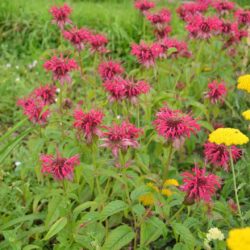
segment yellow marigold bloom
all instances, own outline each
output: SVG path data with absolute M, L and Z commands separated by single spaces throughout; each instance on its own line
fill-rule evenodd
M 159 192 L 159 190 L 157 186 L 151 182 L 147 183 L 146 185 L 151 188 L 157 192 Z
M 245 119 L 246 120 L 250 120 L 250 109 L 245 111 L 242 113 L 242 115 Z
M 168 179 L 164 182 L 164 186 L 179 186 L 179 184 L 177 180 L 175 179 Z
M 228 239 L 227 240 L 227 244 L 229 249 L 232 250 L 250 250 L 250 227 L 245 227 L 247 228 L 234 229 L 230 230 Z
M 250 75 L 248 74 L 249 75 L 244 75 L 239 77 L 238 79 L 238 83 L 237 88 L 242 90 L 246 90 L 249 94 L 250 92 Z
M 139 201 L 143 203 L 143 205 L 147 206 L 155 204 L 154 203 L 154 197 L 152 193 L 148 193 L 143 195 L 142 194 L 139 198 Z
M 249 138 L 240 131 L 240 130 L 232 128 L 218 128 L 209 135 L 209 142 L 210 142 L 218 144 L 224 144 L 228 146 L 233 145 L 240 145 L 245 144 L 249 142 Z
M 163 188 L 165 189 L 162 189 L 161 193 L 164 195 L 169 197 L 169 195 L 170 197 L 173 193 L 174 192 L 169 189 Z

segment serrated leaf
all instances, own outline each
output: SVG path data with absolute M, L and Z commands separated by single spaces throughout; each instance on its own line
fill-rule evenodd
M 111 232 L 108 236 L 102 248 L 100 249 L 105 250 L 118 250 L 122 248 L 128 244 L 132 241 L 135 235 L 135 234 L 132 229 L 132 228 L 126 225 L 122 225 L 111 231 Z
M 63 217 L 62 217 L 53 224 L 47 234 L 45 235 L 44 240 L 47 240 L 51 238 L 61 231 L 65 226 L 67 223 L 67 218 Z

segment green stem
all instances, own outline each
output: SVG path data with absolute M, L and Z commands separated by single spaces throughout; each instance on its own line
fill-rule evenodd
M 172 157 L 173 153 L 173 146 L 171 142 L 169 149 L 169 153 L 167 163 L 165 168 L 163 165 L 163 173 L 162 178 L 163 176 L 162 185 L 162 187 L 164 183 L 167 178 L 168 173 L 171 162 Z
M 241 225 L 245 224 L 244 223 L 244 220 L 243 219 L 241 210 L 239 202 L 237 189 L 236 178 L 235 170 L 234 165 L 232 154 L 232 152 L 231 148 L 229 149 L 230 161 L 231 167 L 233 175 L 233 180 L 235 195 L 238 211 L 241 221 Z
M 187 206 L 183 205 L 178 209 L 180 210 L 176 210 L 178 211 L 169 219 L 169 223 L 171 223 L 173 219 L 175 219 L 182 211 L 182 210 Z

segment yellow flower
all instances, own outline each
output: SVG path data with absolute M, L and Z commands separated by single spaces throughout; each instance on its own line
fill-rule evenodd
M 240 130 L 232 128 L 218 128 L 209 135 L 209 142 L 210 142 L 218 144 L 224 144 L 228 146 L 233 145 L 240 145 L 245 144 L 249 142 L 249 138 L 240 131 Z
M 164 182 L 164 186 L 179 186 L 179 184 L 177 180 L 175 179 L 168 179 Z
M 246 120 L 250 120 L 250 109 L 245 111 L 242 113 L 242 115 L 245 119 Z
M 174 192 L 169 189 L 163 188 L 165 189 L 162 189 L 161 193 L 164 195 L 169 197 L 169 195 L 170 197 L 173 193 Z
M 139 198 L 139 201 L 143 203 L 143 205 L 147 206 L 155 204 L 154 203 L 154 197 L 152 193 L 148 193 L 143 195 L 142 194 Z
M 151 182 L 150 182 L 146 184 L 147 186 L 154 190 L 154 191 L 159 192 L 159 191 L 158 187 Z
M 238 83 L 237 88 L 242 90 L 246 90 L 249 94 L 250 92 L 250 75 L 248 74 L 249 75 L 244 75 L 239 77 L 238 79 Z
M 232 250 L 250 250 L 250 227 L 245 227 L 247 228 L 234 229 L 230 230 L 228 239 L 227 240 L 227 244 L 229 249 Z

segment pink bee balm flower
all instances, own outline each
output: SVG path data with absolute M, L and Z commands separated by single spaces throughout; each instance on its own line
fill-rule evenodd
M 154 32 L 156 36 L 158 39 L 162 39 L 166 37 L 170 34 L 172 30 L 171 26 L 166 26 L 165 28 L 161 30 L 155 29 Z
M 114 123 L 112 127 L 107 127 L 108 131 L 104 133 L 103 144 L 100 146 L 103 147 L 110 148 L 112 152 L 113 156 L 117 158 L 120 150 L 124 152 L 126 152 L 129 147 L 136 148 L 140 145 L 139 144 L 136 139 L 142 134 L 142 130 L 138 128 L 137 128 L 132 124 L 128 122 L 122 122 L 122 124 L 121 125 L 115 124 Z
M 45 105 L 50 105 L 54 103 L 55 103 L 56 93 L 56 86 L 47 84 L 48 85 L 42 86 L 41 86 L 33 91 L 33 93 L 36 97 L 41 98 Z
M 197 124 L 196 120 L 191 117 L 190 115 L 182 113 L 180 110 L 172 110 L 167 107 L 164 107 L 160 109 L 160 110 L 156 115 L 156 119 L 153 123 L 157 132 L 160 136 L 162 136 L 167 140 L 171 140 L 176 148 L 178 148 L 184 143 L 185 137 L 190 137 L 191 134 L 196 134 L 196 132 L 200 130 L 200 126 Z
M 49 60 L 45 62 L 43 66 L 47 71 L 51 71 L 53 74 L 54 81 L 55 80 L 59 80 L 61 84 L 64 84 L 66 82 L 70 83 L 71 82 L 71 78 L 69 74 L 69 72 L 78 68 L 78 66 L 75 60 L 74 59 L 64 58 L 63 54 L 62 56 L 61 54 L 60 57 L 54 56 Z
M 42 173 L 48 173 L 52 175 L 55 180 L 62 180 L 64 179 L 73 180 L 73 175 L 74 167 L 80 164 L 79 156 L 77 155 L 74 156 L 69 158 L 62 158 L 58 152 L 56 157 L 52 155 L 46 155 L 44 154 L 40 156 L 40 160 L 42 164 Z
M 90 112 L 86 113 L 79 109 L 74 110 L 74 127 L 77 128 L 79 133 L 83 134 L 88 144 L 91 144 L 93 140 L 93 137 L 101 137 L 102 135 L 102 131 L 100 130 L 100 126 L 102 122 L 104 115 L 101 111 L 95 110 L 91 110 Z
M 234 2 L 230 2 L 226 0 L 214 0 L 216 1 L 212 2 L 212 5 L 215 10 L 220 13 L 222 13 L 222 14 L 234 9 L 235 4 Z
M 69 18 L 70 13 L 71 15 L 72 9 L 66 4 L 62 5 L 64 6 L 54 6 L 48 11 L 52 14 L 53 18 L 52 22 L 58 25 L 60 29 L 63 29 L 66 24 L 68 24 L 72 23 L 70 19 Z
M 89 42 L 91 46 L 91 52 L 93 53 L 97 52 L 103 54 L 103 53 L 107 53 L 108 51 L 106 47 L 106 46 L 108 43 L 108 39 L 104 36 L 100 34 L 96 34 L 95 36 L 94 34 L 89 37 Z
M 109 101 L 111 102 L 115 101 L 119 101 L 123 100 L 126 96 L 126 87 L 125 87 L 127 83 L 126 80 L 121 77 L 119 77 L 117 76 L 110 80 L 106 80 L 103 84 L 103 85 L 105 89 L 109 94 Z
M 230 166 L 230 161 L 229 148 L 224 145 L 218 145 L 214 143 L 207 142 L 204 146 L 204 153 L 206 162 L 207 162 L 215 166 L 216 167 L 221 167 L 226 171 L 228 171 Z M 231 146 L 231 150 L 233 159 L 235 163 L 242 157 L 242 150 L 238 148 L 235 146 Z
M 227 91 L 226 87 L 224 83 L 219 83 L 216 81 L 214 81 L 208 84 L 208 92 L 206 92 L 206 97 L 210 100 L 212 104 L 214 104 L 218 102 L 223 102 L 225 97 L 227 93 Z
M 73 46 L 79 51 L 83 50 L 84 48 L 84 46 L 88 41 L 91 34 L 92 33 L 88 30 L 83 28 L 79 29 L 75 27 L 70 30 L 66 31 L 63 32 L 63 34 L 64 38 L 72 43 Z
M 106 61 L 101 63 L 98 68 L 98 71 L 102 79 L 102 80 L 106 81 L 107 80 L 111 80 L 115 77 L 113 76 L 117 76 L 123 73 L 124 72 L 124 68 L 122 67 L 120 63 L 113 61 Z
M 182 20 L 187 21 L 192 17 L 206 11 L 208 8 L 208 4 L 205 2 L 187 2 L 189 3 L 184 3 L 177 8 L 177 10 L 176 10 Z
M 161 46 L 157 43 L 151 44 L 153 45 L 148 45 L 143 42 L 142 41 L 139 45 L 137 44 L 132 44 L 131 48 L 132 46 L 131 54 L 135 56 L 140 64 L 142 64 L 147 68 L 148 68 L 155 65 L 155 60 L 160 57 L 160 56 L 163 52 L 163 50 Z
M 134 3 L 135 8 L 140 10 L 143 14 L 144 13 L 150 9 L 155 7 L 155 3 L 151 1 L 145 0 L 136 0 L 135 5 Z
M 18 100 L 17 105 L 22 107 L 23 108 L 23 112 L 28 118 L 32 123 L 37 124 L 43 125 L 43 124 L 47 123 L 47 120 L 50 113 L 48 109 L 46 107 L 44 102 L 41 98 L 37 98 L 29 97 L 27 98 Z
M 240 9 L 236 11 L 234 15 L 235 15 L 235 17 L 237 20 L 239 24 L 246 25 L 250 25 L 250 11 L 246 10 L 245 10 Z
M 186 27 L 186 28 L 189 32 L 191 38 L 207 39 L 211 38 L 212 35 L 217 33 L 221 22 L 220 21 L 217 17 L 206 17 L 199 15 L 193 17 Z
M 175 58 L 179 56 L 183 57 L 187 57 L 188 58 L 192 56 L 192 53 L 189 51 L 188 50 L 187 44 L 183 41 L 179 41 L 175 39 L 169 38 L 165 38 L 160 41 L 160 45 L 161 45 L 164 51 L 165 55 L 167 54 L 168 50 L 168 49 L 173 48 L 177 49 L 176 50 L 175 52 L 171 53 L 170 57 L 173 58 Z
M 206 170 L 205 169 L 201 169 L 196 166 L 192 169 L 192 172 L 186 172 L 182 173 L 184 183 L 180 188 L 182 191 L 186 192 L 186 197 L 185 202 L 189 204 L 193 204 L 194 201 L 198 201 L 203 200 L 208 203 L 211 202 L 211 197 L 215 194 L 216 190 L 220 188 L 221 186 L 219 177 L 213 174 L 206 174 Z
M 147 19 L 159 30 L 163 30 L 170 21 L 171 19 L 171 12 L 167 9 L 163 8 L 165 9 L 163 9 L 156 13 L 150 14 L 152 13 L 148 13 L 147 15 Z
M 239 29 L 238 31 L 238 27 L 237 23 L 233 23 L 226 21 L 222 20 L 224 21 L 221 21 L 219 28 L 220 32 L 225 35 L 236 35 L 234 34 L 238 33 Z

